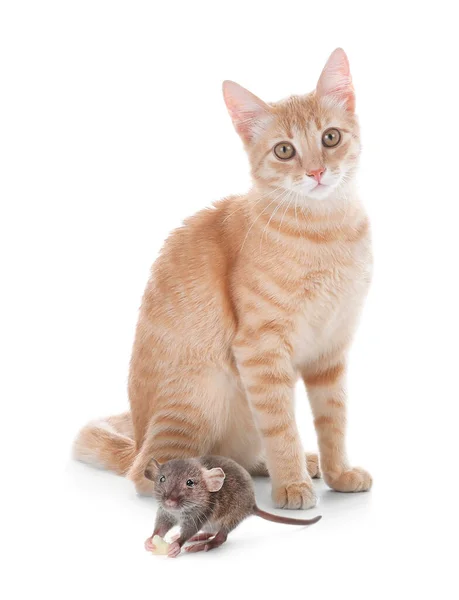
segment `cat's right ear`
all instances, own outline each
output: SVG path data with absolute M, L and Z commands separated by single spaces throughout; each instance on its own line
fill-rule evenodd
M 269 106 L 256 96 L 235 82 L 227 80 L 223 82 L 223 94 L 226 105 L 236 130 L 245 143 L 249 143 L 257 137 L 265 128 L 271 117 L 271 111 Z
M 160 468 L 160 464 L 154 459 L 151 459 L 146 468 L 144 473 L 146 478 L 152 481 L 155 481 Z
M 320 76 L 316 89 L 316 93 L 319 97 L 326 98 L 333 98 L 342 104 L 348 111 L 353 113 L 355 109 L 355 97 L 348 59 L 343 49 L 337 48 L 330 56 Z

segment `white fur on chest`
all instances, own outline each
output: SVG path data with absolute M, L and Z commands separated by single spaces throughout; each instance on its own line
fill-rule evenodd
M 329 273 L 318 282 L 311 298 L 305 299 L 303 310 L 298 314 L 295 331 L 293 338 L 294 356 L 294 364 L 298 367 L 314 360 L 332 348 L 339 346 L 350 339 L 356 327 L 358 318 L 368 289 L 371 276 L 371 259 L 368 253 L 363 253 L 350 264 L 345 266 L 339 265 L 330 268 Z

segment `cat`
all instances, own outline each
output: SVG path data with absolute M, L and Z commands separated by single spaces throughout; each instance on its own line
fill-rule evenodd
M 158 461 L 211 454 L 230 456 L 255 475 L 270 475 L 273 501 L 277 507 L 296 509 L 313 507 L 317 502 L 311 478 L 320 474 L 317 456 L 304 454 L 294 415 L 294 386 L 299 376 L 304 380 L 313 414 L 323 478 L 330 488 L 343 492 L 367 491 L 373 482 L 366 470 L 350 467 L 345 450 L 346 400 L 346 357 L 370 281 L 372 261 L 369 222 L 356 193 L 355 177 L 360 152 L 359 127 L 355 112 L 355 97 L 347 56 L 339 47 L 331 54 L 312 93 L 268 104 L 231 80 L 223 83 L 224 99 L 235 128 L 241 138 L 250 161 L 253 187 L 246 195 L 228 197 L 197 213 L 170 235 L 152 269 L 140 311 L 130 367 L 129 384 L 130 412 L 86 425 L 79 434 L 73 447 L 77 459 L 129 476 L 139 493 L 152 493 L 152 482 L 143 475 L 152 456 Z

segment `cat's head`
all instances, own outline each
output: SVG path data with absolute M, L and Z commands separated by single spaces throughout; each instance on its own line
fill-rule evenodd
M 336 49 L 329 58 L 321 74 L 314 92 L 304 96 L 293 96 L 280 102 L 267 104 L 244 88 L 231 81 L 224 82 L 223 87 L 225 101 L 234 125 L 243 142 L 249 157 L 254 182 L 261 191 L 277 191 L 281 196 L 293 191 L 307 203 L 325 203 L 330 196 L 338 196 L 352 177 L 356 168 L 360 149 L 358 123 L 355 114 L 355 96 L 347 57 L 342 49 Z

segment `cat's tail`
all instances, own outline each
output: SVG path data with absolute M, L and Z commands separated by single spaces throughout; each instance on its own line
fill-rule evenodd
M 131 466 L 136 455 L 136 451 L 132 428 L 132 421 L 130 413 L 123 414 L 91 422 L 80 431 L 74 443 L 73 450 L 73 456 L 78 460 L 96 467 L 113 471 L 120 475 L 125 475 Z

